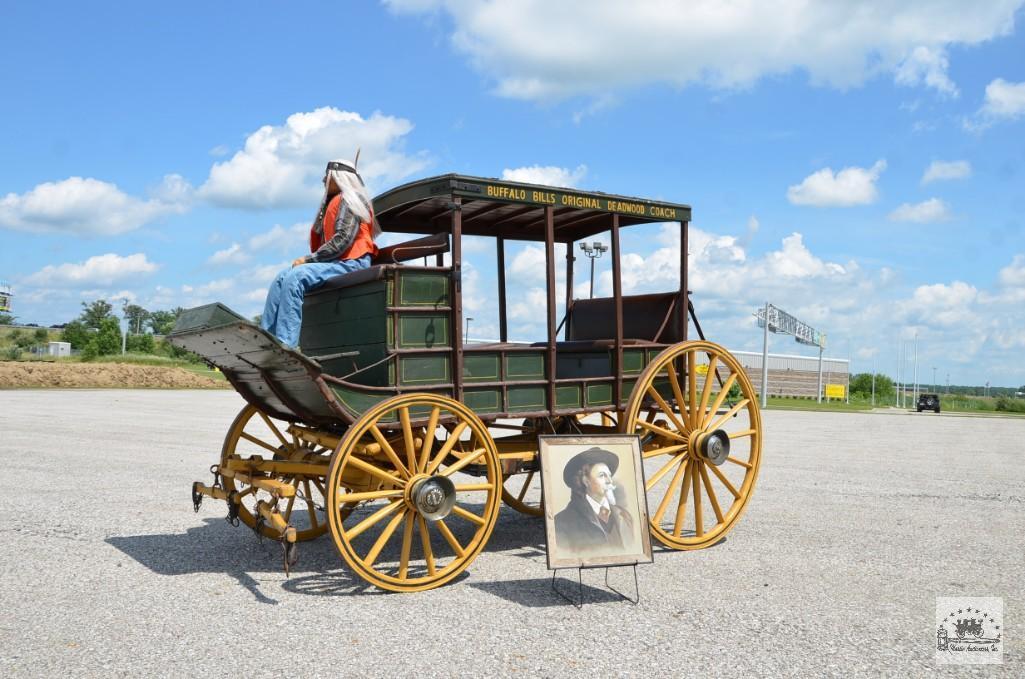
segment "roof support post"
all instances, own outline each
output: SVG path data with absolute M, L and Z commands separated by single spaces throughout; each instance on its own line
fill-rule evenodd
M 613 213 L 611 229 L 613 286 L 613 293 L 615 309 L 615 357 L 614 364 L 615 384 L 614 389 L 616 409 L 621 411 L 623 396 L 622 390 L 623 384 L 623 341 L 624 327 L 621 270 L 621 261 L 619 225 L 619 217 L 618 213 Z
M 566 266 L 566 299 L 564 313 L 566 320 L 564 339 L 568 341 L 569 329 L 570 321 L 569 316 L 573 304 L 574 268 L 574 264 L 575 258 L 573 249 L 574 241 L 569 241 L 565 244 L 567 249 L 566 254 L 567 259 Z
M 451 246 L 452 262 L 451 282 L 452 300 L 450 331 L 453 343 L 453 373 L 452 378 L 454 390 L 453 396 L 458 402 L 463 400 L 463 353 L 461 257 L 462 214 L 461 197 L 455 196 L 453 200 L 452 220 L 451 224 L 452 242 Z
M 497 263 L 498 287 L 499 318 L 500 332 L 500 342 L 508 342 L 507 327 L 506 290 L 505 267 L 505 250 L 504 246 L 505 240 L 502 236 L 496 239 Z
M 688 285 L 688 221 L 680 221 L 680 288 L 677 306 L 679 313 L 679 336 L 681 341 L 686 341 L 688 337 L 689 296 Z
M 544 208 L 545 220 L 546 283 L 547 297 L 547 327 L 548 331 L 546 371 L 548 384 L 547 391 L 548 411 L 554 415 L 556 407 L 555 395 L 556 363 L 556 291 L 554 237 L 554 210 L 550 205 Z

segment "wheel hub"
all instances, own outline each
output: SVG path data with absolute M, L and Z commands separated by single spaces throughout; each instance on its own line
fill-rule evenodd
M 726 460 L 729 455 L 730 449 L 730 439 L 728 435 L 725 431 L 719 429 L 711 432 L 703 434 L 699 439 L 698 443 L 700 455 L 709 462 L 717 466 L 722 465 Z
M 455 503 L 456 491 L 454 483 L 448 478 L 444 476 L 424 477 L 410 484 L 409 500 L 411 505 L 425 518 L 433 521 L 445 518 L 451 511 Z

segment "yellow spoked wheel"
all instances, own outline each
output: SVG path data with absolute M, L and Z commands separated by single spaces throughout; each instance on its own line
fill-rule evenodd
M 327 482 L 328 519 L 333 540 L 346 563 L 368 582 L 383 589 L 395 591 L 420 591 L 443 585 L 464 571 L 482 550 L 497 521 L 502 482 L 497 448 L 486 427 L 467 406 L 442 395 L 420 393 L 393 397 L 370 409 L 349 429 L 333 455 Z
M 669 347 L 656 357 L 641 375 L 629 401 L 620 430 L 641 435 L 651 533 L 657 540 L 674 549 L 700 549 L 716 543 L 734 527 L 752 496 L 759 469 L 762 440 L 762 426 L 756 393 L 742 366 L 725 348 L 707 341 L 689 341 Z
M 266 460 L 282 460 L 303 458 L 315 460 L 320 457 L 326 464 L 330 451 L 298 441 L 287 433 L 288 424 L 270 417 L 250 404 L 243 408 L 230 427 L 222 448 L 221 465 L 225 465 L 231 456 L 236 455 L 244 459 L 257 455 Z M 277 500 L 277 506 L 284 520 L 296 528 L 298 541 L 311 540 L 325 533 L 328 526 L 325 508 L 325 489 L 322 476 L 281 475 L 273 477 L 294 487 L 295 497 Z M 255 530 L 259 524 L 259 532 L 266 537 L 275 539 L 280 537 L 277 530 L 258 521 L 257 502 L 261 500 L 274 503 L 269 494 L 225 475 L 222 482 L 226 491 L 233 492 L 238 503 L 238 518 L 246 525 Z

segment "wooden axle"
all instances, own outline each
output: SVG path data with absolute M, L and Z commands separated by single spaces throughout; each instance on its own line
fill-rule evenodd
M 206 486 L 207 485 L 197 482 L 193 484 L 193 491 L 205 496 L 221 500 L 227 500 L 229 492 L 223 488 Z

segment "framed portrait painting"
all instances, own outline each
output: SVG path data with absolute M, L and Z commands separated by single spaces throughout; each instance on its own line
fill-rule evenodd
M 544 502 L 548 569 L 629 565 L 652 562 L 652 551 L 648 526 L 648 515 L 639 440 L 635 435 L 555 436 L 539 436 L 540 461 Z

